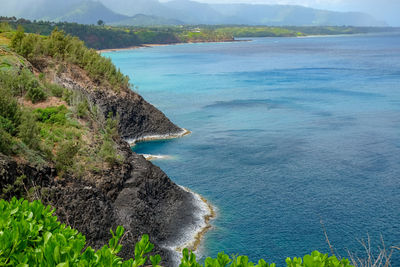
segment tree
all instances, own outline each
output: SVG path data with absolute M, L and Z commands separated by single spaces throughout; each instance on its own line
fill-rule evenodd
M 19 51 L 21 43 L 25 36 L 24 30 L 22 26 L 20 24 L 17 29 L 17 31 L 14 35 L 11 40 L 11 47 L 14 48 L 19 54 Z
M 97 25 L 100 26 L 104 26 L 105 25 L 104 21 L 100 19 L 99 21 L 98 19 Z

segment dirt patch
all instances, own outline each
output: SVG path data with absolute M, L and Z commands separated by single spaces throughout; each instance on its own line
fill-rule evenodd
M 51 96 L 53 97 L 47 97 L 49 98 L 45 101 L 33 104 L 30 100 L 27 100 L 23 98 L 22 97 L 19 101 L 22 105 L 35 109 L 40 108 L 44 108 L 58 106 L 64 105 L 64 106 L 68 107 L 68 104 L 64 101 L 59 98 L 55 97 Z

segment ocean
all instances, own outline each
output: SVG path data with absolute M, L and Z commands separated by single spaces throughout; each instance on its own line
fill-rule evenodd
M 346 258 L 348 250 L 363 256 L 360 240 L 370 238 L 372 247 L 382 246 L 381 237 L 387 247 L 400 244 L 400 33 L 296 38 L 254 38 L 250 41 L 223 43 L 181 44 L 105 53 L 125 74 L 130 76 L 137 92 L 162 111 L 178 126 L 191 130 L 192 134 L 178 139 L 140 143 L 133 149 L 139 153 L 169 156 L 165 159 L 152 161 L 164 170 L 173 181 L 200 194 L 210 201 L 217 209 L 217 218 L 212 221 L 212 229 L 206 234 L 198 253 L 202 256 L 216 256 L 219 251 L 231 254 L 248 255 L 253 262 L 261 258 L 284 267 L 286 257 L 302 256 L 315 250 L 326 253 L 330 251 L 323 231 L 339 255 Z M 400 266 L 400 250 L 393 257 L 393 266 Z

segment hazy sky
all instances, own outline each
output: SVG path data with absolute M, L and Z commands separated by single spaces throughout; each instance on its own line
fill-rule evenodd
M 361 11 L 372 15 L 377 19 L 386 21 L 390 26 L 400 26 L 400 0 L 194 0 L 199 2 L 216 3 L 252 3 L 275 4 L 288 4 L 301 5 L 316 8 L 333 10 L 338 11 Z M 169 0 L 160 0 L 165 1 Z

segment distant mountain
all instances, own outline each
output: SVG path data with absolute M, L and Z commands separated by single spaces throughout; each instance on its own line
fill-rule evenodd
M 173 14 L 174 18 L 179 19 L 192 24 L 239 24 L 260 25 L 283 26 L 339 26 L 343 25 L 360 26 L 385 26 L 385 23 L 378 21 L 368 14 L 353 12 L 336 12 L 292 5 L 273 5 L 251 4 L 207 4 L 186 0 L 174 0 L 164 4 L 167 8 L 179 11 L 179 14 Z M 163 17 L 171 17 L 167 13 Z
M 260 25 L 283 26 L 340 26 L 344 25 L 359 26 L 385 26 L 385 23 L 378 21 L 368 14 L 356 12 L 338 12 L 309 8 L 301 6 L 289 5 L 259 5 L 237 4 L 215 4 L 210 5 L 215 11 L 219 12 L 224 19 L 224 23 L 228 23 L 228 24 L 241 22 L 244 24 Z
M 291 26 L 339 26 L 343 25 L 360 26 L 385 26 L 384 22 L 378 21 L 368 14 L 353 12 L 336 12 L 291 5 L 273 5 L 251 4 L 208 4 L 187 0 L 175 0 L 162 3 L 156 0 L 100 0 L 104 4 L 111 9 L 122 14 L 130 16 L 138 13 L 148 15 L 180 20 L 188 24 L 245 24 L 254 25 Z
M 168 19 L 156 16 L 153 16 L 141 14 L 138 14 L 134 16 L 121 21 L 111 23 L 111 25 L 116 25 L 137 26 L 151 26 L 170 25 L 170 26 L 177 25 L 182 25 L 186 24 L 182 21 L 174 19 Z
M 0 0 L 0 5 L 3 10 L 0 9 L 0 15 L 4 15 L 21 17 L 33 20 L 66 21 L 71 22 L 75 22 L 83 24 L 96 24 L 100 19 L 107 23 L 115 21 L 121 21 L 128 18 L 128 17 L 114 12 L 104 6 L 101 2 L 86 0 L 82 1 L 82 0 L 24 0 L 15 1 L 5 0 Z
M 287 5 L 236 4 L 208 4 L 187 0 L 175 0 L 167 2 L 160 2 L 156 0 L 101 0 L 97 1 L 89 0 L 0 0 L 0 15 L 23 17 L 30 19 L 43 20 L 76 22 L 86 24 L 95 24 L 100 19 L 108 24 L 131 25 L 165 25 L 188 24 L 238 24 L 284 26 L 339 26 L 343 25 L 358 26 L 386 26 L 384 22 L 378 21 L 368 14 L 353 12 L 348 13 L 314 9 L 301 6 Z
M 165 17 L 164 15 L 173 15 L 173 11 L 157 0 L 100 0 L 106 7 L 118 13 L 122 14 L 126 16 L 133 16 L 139 14 L 158 16 Z M 170 18 L 172 16 L 167 16 Z
M 121 21 L 129 18 L 129 17 L 116 13 L 105 7 L 102 3 L 98 2 L 90 1 L 86 1 L 78 5 L 71 7 L 70 11 L 60 16 L 50 20 L 58 21 L 62 21 L 75 22 L 83 24 L 96 24 L 99 19 L 103 20 L 107 24 L 116 21 Z

